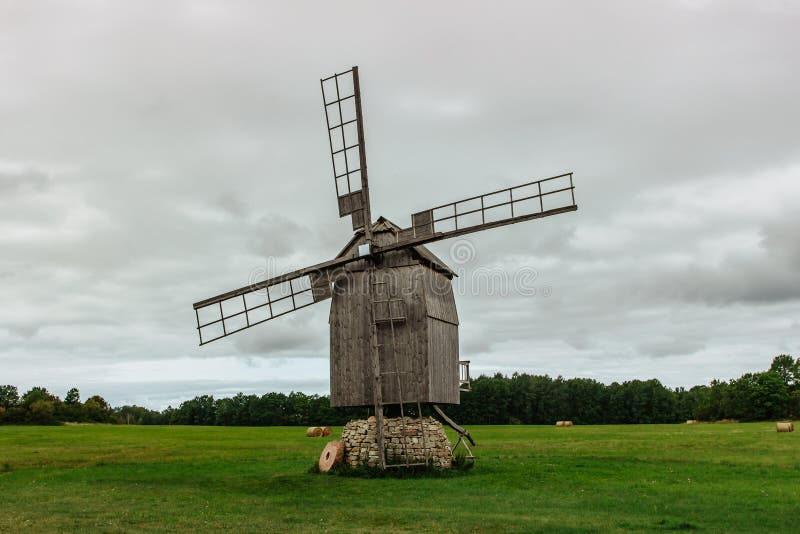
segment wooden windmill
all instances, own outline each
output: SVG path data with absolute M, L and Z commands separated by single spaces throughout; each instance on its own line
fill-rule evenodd
M 354 236 L 334 259 L 259 282 L 195 303 L 198 334 L 202 345 L 332 297 L 330 316 L 330 381 L 332 406 L 374 406 L 378 425 L 378 443 L 382 443 L 382 417 L 384 405 L 399 405 L 401 412 L 404 403 L 458 404 L 460 384 L 468 377 L 468 369 L 459 369 L 458 321 L 451 281 L 455 273 L 423 245 L 492 228 L 576 210 L 572 172 L 465 199 L 413 213 L 411 226 L 403 229 L 381 216 L 374 222 L 371 213 L 358 67 L 349 70 L 321 80 L 321 85 L 340 217 L 351 216 Z

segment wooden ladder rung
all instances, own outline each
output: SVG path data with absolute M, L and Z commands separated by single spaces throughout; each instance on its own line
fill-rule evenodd
M 402 322 L 406 320 L 406 316 L 399 316 L 401 317 L 381 318 L 376 318 L 374 322 L 377 324 L 380 323 L 387 323 L 391 321 L 398 322 Z

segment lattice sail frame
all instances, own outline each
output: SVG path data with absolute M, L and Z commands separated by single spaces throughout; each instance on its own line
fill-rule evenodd
M 338 207 L 340 217 L 351 215 L 353 231 L 363 227 L 370 221 L 370 210 L 362 111 L 358 67 L 320 80 L 327 127 Z
M 572 172 L 441 205 L 412 214 L 412 226 L 395 233 L 395 243 L 382 246 L 372 245 L 369 253 L 374 257 L 383 253 L 537 218 L 541 218 L 576 210 Z M 335 259 L 259 282 L 195 303 L 198 334 L 202 345 L 327 299 L 332 295 L 332 281 L 343 272 L 346 264 L 364 259 L 357 256 Z M 366 240 L 370 242 L 371 216 L 358 67 L 320 80 L 340 217 L 351 215 L 353 230 L 364 229 Z M 377 320 L 399 320 L 405 312 L 393 308 L 395 303 L 388 299 L 377 303 L 376 316 Z
M 373 248 L 372 256 L 400 249 L 420 245 L 501 226 L 576 210 L 572 172 L 437 206 L 412 215 L 412 226 L 396 233 L 396 243 Z M 335 277 L 347 272 L 343 268 L 349 263 L 362 260 L 360 255 L 336 259 L 295 271 L 194 303 L 200 346 L 331 297 L 332 291 L 331 284 Z M 395 304 L 386 299 L 378 305 L 379 319 L 398 318 L 405 314 L 391 307 Z
M 194 304 L 200 345 L 203 345 L 302 308 L 332 297 L 332 280 L 336 265 L 342 262 L 328 262 L 319 266 L 311 267 L 262 281 Z M 333 267 L 325 267 L 328 263 L 333 263 Z
M 412 226 L 402 230 L 396 234 L 397 243 L 392 248 L 422 244 L 519 222 L 576 210 L 572 172 L 563 174 L 503 189 L 453 202 L 412 214 Z

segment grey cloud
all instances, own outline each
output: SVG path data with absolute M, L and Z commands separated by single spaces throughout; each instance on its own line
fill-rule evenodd
M 705 344 L 696 340 L 665 337 L 656 335 L 655 338 L 638 344 L 636 348 L 639 354 L 656 357 L 661 357 L 681 355 L 691 355 L 705 348 Z
M 254 327 L 251 332 L 244 333 L 234 340 L 235 345 L 241 353 L 249 355 L 259 355 L 267 358 L 304 357 L 312 357 L 318 355 L 327 355 L 328 347 L 328 330 L 327 315 L 329 308 L 329 301 L 324 301 L 314 306 L 293 312 L 292 317 L 286 316 L 277 318 L 264 324 L 263 328 L 258 330 Z
M 677 269 L 664 269 L 659 273 L 638 273 L 642 278 L 646 277 L 650 279 L 638 281 L 650 296 L 665 296 L 694 301 L 704 301 L 717 305 L 738 302 L 763 303 L 781 301 L 794 301 L 800 298 L 800 279 L 798 275 L 800 248 L 797 240 L 792 238 L 800 222 L 794 217 L 780 223 L 771 223 L 761 230 L 763 237 L 758 251 L 748 251 L 734 252 L 727 255 L 715 266 L 693 264 Z
M 229 357 L 243 387 L 287 390 L 320 387 L 328 351 L 327 303 L 198 349 L 191 302 L 247 284 L 254 273 L 279 272 L 331 259 L 352 234 L 348 220 L 338 218 L 318 83 L 320 76 L 360 64 L 373 212 L 407 226 L 414 211 L 536 178 L 574 170 L 579 212 L 469 236 L 478 257 L 463 266 L 465 291 L 458 293 L 462 348 L 477 371 L 537 371 L 610 380 L 655 376 L 674 386 L 760 368 L 772 350 L 797 351 L 800 344 L 800 240 L 796 239 L 800 145 L 795 130 L 800 118 L 800 73 L 795 67 L 800 12 L 785 2 L 676 2 L 651 5 L 622 1 L 609 4 L 410 4 L 401 8 L 347 1 L 325 18 L 309 19 L 306 4 L 195 3 L 103 5 L 19 2 L 0 6 L 0 59 L 7 74 L 0 100 L 0 200 L 0 333 L 5 331 L 0 356 L 5 381 L 59 383 L 65 360 L 89 377 L 144 365 L 163 371 L 170 384 L 116 384 L 103 390 L 112 402 L 127 399 L 156 406 L 198 393 L 236 390 L 237 377 L 217 386 L 174 370 L 174 361 L 213 366 Z M 552 288 L 551 296 L 493 295 L 468 289 L 480 267 L 515 273 L 524 267 L 537 270 L 536 289 Z M 451 265 L 450 241 L 430 248 Z M 291 364 L 305 357 L 320 363 L 301 370 Z M 337 31 L 355 24 L 362 30 L 351 34 Z
M 572 347 L 578 350 L 587 350 L 595 347 L 591 335 L 587 329 L 578 329 L 577 331 L 565 338 L 565 341 Z
M 305 250 L 309 243 L 313 238 L 313 232 L 308 227 L 278 215 L 267 215 L 258 220 L 255 231 L 252 232 L 253 237 L 250 248 L 259 254 L 280 257 Z
M 4 171 L 0 170 L 0 193 L 8 195 L 23 189 L 28 189 L 34 191 L 40 191 L 47 187 L 49 183 L 49 178 L 47 174 L 41 171 L 27 167 L 26 169 L 17 171 Z

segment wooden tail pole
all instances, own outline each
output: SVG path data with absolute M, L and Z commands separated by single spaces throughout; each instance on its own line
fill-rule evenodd
M 432 407 L 445 423 L 456 431 L 459 435 L 464 437 L 474 446 L 476 445 L 474 440 L 470 435 L 469 431 L 460 426 L 451 419 L 443 412 L 439 406 L 434 404 Z

